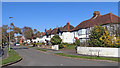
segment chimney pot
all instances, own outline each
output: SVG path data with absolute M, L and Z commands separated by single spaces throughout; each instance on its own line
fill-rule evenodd
M 100 12 L 98 11 L 94 11 L 93 15 L 96 16 L 96 15 L 100 15 Z

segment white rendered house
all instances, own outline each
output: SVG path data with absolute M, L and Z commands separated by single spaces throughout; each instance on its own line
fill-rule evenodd
M 108 31 L 110 35 L 115 35 L 115 34 L 114 30 L 115 32 L 117 28 L 120 27 L 120 23 L 117 23 L 120 21 L 117 19 L 120 19 L 119 17 L 111 13 L 106 14 L 104 15 L 100 15 L 99 11 L 95 11 L 93 14 L 93 17 L 90 19 L 86 20 L 82 22 L 78 25 L 72 30 L 71 31 L 74 35 L 74 37 L 77 37 L 80 41 L 81 42 L 87 42 L 88 39 L 89 41 L 90 30 L 93 29 L 94 26 L 96 25 L 100 25 L 105 27 Z

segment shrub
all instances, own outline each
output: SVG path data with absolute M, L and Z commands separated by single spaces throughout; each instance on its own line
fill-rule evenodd
M 61 44 L 62 39 L 57 35 L 55 35 L 51 38 L 50 43 L 51 41 L 52 45 L 56 45 Z
M 78 46 L 80 46 L 80 40 L 78 39 L 77 38 L 75 44 Z
M 87 42 L 91 45 L 90 46 L 96 47 L 105 46 L 104 42 L 100 40 L 100 38 L 103 34 L 105 31 L 105 29 L 101 26 L 93 26 L 95 27 L 91 30 L 91 34 L 89 36 L 90 40 Z
M 87 42 L 91 45 L 89 46 L 98 47 L 118 47 L 120 46 L 116 44 L 119 40 L 119 36 L 118 38 L 113 36 L 114 35 L 110 36 L 109 34 L 105 28 L 106 27 L 98 26 L 94 26 L 94 27 L 91 31 L 91 35 L 89 35 L 90 40 Z M 116 38 L 116 39 L 115 40 L 115 38 Z M 119 43 L 118 42 L 118 44 L 119 44 Z
M 59 49 L 65 48 L 64 44 L 61 43 L 59 46 Z

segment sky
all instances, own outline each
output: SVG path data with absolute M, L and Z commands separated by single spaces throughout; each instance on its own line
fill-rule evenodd
M 116 2 L 3 2 L 2 5 L 2 25 L 8 25 L 9 23 L 9 17 L 13 17 L 13 19 L 11 19 L 11 22 L 13 22 L 15 26 L 22 28 L 25 26 L 31 27 L 32 29 L 36 29 L 41 32 L 44 32 L 45 28 L 48 30 L 48 29 L 52 28 L 52 29 L 57 27 L 58 26 L 60 27 L 66 25 L 67 21 L 68 22 L 75 27 L 76 26 L 81 23 L 81 22 L 90 18 L 93 16 L 94 11 L 99 11 L 101 15 L 103 15 L 111 12 L 112 13 L 118 16 L 118 3 Z

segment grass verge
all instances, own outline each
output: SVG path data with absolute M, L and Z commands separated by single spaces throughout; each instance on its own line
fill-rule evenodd
M 34 48 L 32 46 L 28 46 L 28 48 Z
M 65 56 L 66 57 L 77 58 L 90 59 L 105 60 L 109 60 L 118 62 L 119 61 L 120 63 L 120 59 L 116 58 L 103 57 L 98 57 L 86 56 L 80 56 L 72 55 L 61 53 L 55 53 L 55 55 Z
M 9 57 L 8 55 L 8 58 L 4 59 L 2 59 L 2 64 L 5 64 L 17 61 L 18 60 L 21 58 L 17 52 L 12 49 L 11 49 L 10 53 L 8 50 Z
M 36 50 L 38 50 L 46 52 L 48 51 L 46 49 L 36 48 Z
M 75 49 L 75 46 L 74 45 L 70 45 L 65 48 L 66 49 Z

